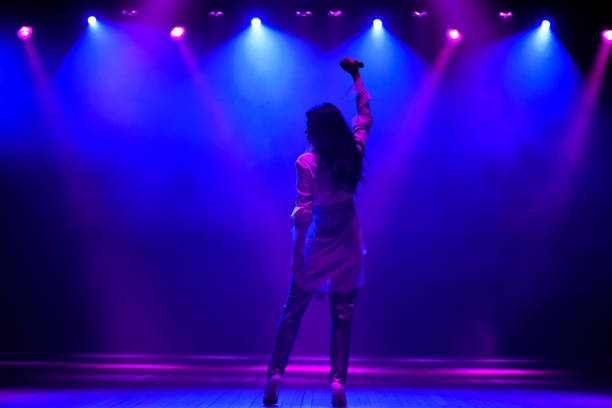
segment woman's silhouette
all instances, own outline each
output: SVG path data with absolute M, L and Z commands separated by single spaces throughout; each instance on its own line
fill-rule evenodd
M 307 138 L 310 144 L 308 151 L 297 158 L 297 192 L 296 205 L 291 216 L 294 221 L 293 234 L 293 250 L 291 267 L 293 274 L 290 290 L 279 322 L 277 334 L 267 373 L 268 381 L 264 395 L 264 403 L 269 406 L 277 402 L 280 382 L 288 361 L 304 311 L 310 300 L 319 287 L 324 286 L 330 291 L 330 308 L 332 319 L 330 353 L 332 369 L 329 375 L 332 391 L 332 402 L 334 406 L 346 406 L 344 389 L 347 373 L 352 315 L 359 287 L 363 284 L 363 266 L 362 257 L 365 252 L 361 231 L 353 200 L 358 183 L 363 180 L 363 155 L 367 136 L 372 123 L 369 104 L 370 96 L 364 87 L 359 71 L 361 63 L 351 58 L 344 58 L 340 63 L 341 67 L 352 76 L 357 94 L 357 115 L 353 120 L 351 131 L 337 107 L 329 103 L 316 106 L 307 112 Z

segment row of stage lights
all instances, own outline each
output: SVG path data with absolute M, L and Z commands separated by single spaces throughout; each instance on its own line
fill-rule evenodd
M 181 26 L 175 26 L 170 31 L 170 37 L 174 40 L 179 40 L 185 37 L 186 31 L 185 27 Z M 450 28 L 446 30 L 446 35 L 449 41 L 454 42 L 459 42 L 463 37 L 460 31 L 455 28 Z M 33 34 L 33 28 L 29 26 L 22 26 L 17 33 L 18 37 L 23 40 L 31 38 Z M 604 29 L 601 34 L 603 41 L 607 43 L 612 43 L 612 29 Z M 383 23 L 379 18 L 373 20 L 373 28 L 376 30 L 382 30 Z M 499 17 L 505 19 L 514 17 L 511 11 L 499 11 Z M 332 17 L 338 17 L 343 15 L 342 10 L 329 10 L 328 15 Z M 251 26 L 258 29 L 262 24 L 260 19 L 256 17 L 251 20 Z M 138 14 L 138 10 L 122 10 L 122 15 L 129 16 L 133 16 Z M 97 26 L 97 20 L 95 16 L 88 16 L 87 21 L 90 26 Z M 426 11 L 414 11 L 413 16 L 417 18 L 422 18 L 428 15 Z M 550 30 L 550 20 L 543 20 L 540 27 L 544 30 Z M 296 15 L 302 17 L 307 17 L 313 14 L 309 11 L 297 11 Z M 220 17 L 225 14 L 221 11 L 210 11 L 208 15 L 214 17 Z

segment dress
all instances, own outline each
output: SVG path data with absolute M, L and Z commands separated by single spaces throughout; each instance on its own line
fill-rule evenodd
M 321 169 L 317 162 L 317 158 L 315 152 L 306 152 L 296 159 L 297 177 L 297 192 L 296 205 L 291 215 L 294 221 L 292 266 L 297 267 L 299 274 L 295 275 L 297 285 L 304 291 L 313 292 L 318 290 L 333 291 L 347 291 L 360 287 L 364 280 L 363 256 L 366 252 L 362 233 L 354 204 L 352 193 L 334 188 L 329 170 Z M 357 114 L 352 121 L 352 129 L 355 140 L 359 142 L 358 147 L 362 152 L 372 123 L 369 102 L 371 98 L 360 77 L 354 84 L 356 92 Z

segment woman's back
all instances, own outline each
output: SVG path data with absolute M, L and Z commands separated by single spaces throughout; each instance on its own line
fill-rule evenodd
M 296 161 L 297 175 L 297 190 L 296 205 L 292 214 L 295 224 L 293 231 L 293 248 L 292 267 L 296 275 L 296 283 L 305 291 L 316 291 L 323 283 L 328 282 L 327 289 L 333 291 L 344 291 L 356 288 L 363 284 L 364 275 L 362 257 L 366 250 L 353 201 L 354 192 L 347 188 L 340 188 L 334 182 L 331 170 L 325 165 L 315 149 L 299 156 Z M 369 104 L 370 96 L 363 85 L 362 80 L 358 77 L 355 81 L 357 115 L 353 119 L 351 141 L 357 145 L 359 157 L 363 154 L 368 133 L 372 123 Z
M 334 186 L 332 178 L 331 171 L 320 165 L 320 162 L 315 152 L 308 152 L 299 156 L 297 160 L 311 171 L 312 201 L 313 207 L 321 207 L 332 206 L 339 203 L 345 202 L 352 199 L 354 194 L 345 189 L 339 189 Z

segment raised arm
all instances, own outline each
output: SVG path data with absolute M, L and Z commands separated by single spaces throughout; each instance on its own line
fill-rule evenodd
M 352 120 L 352 129 L 354 137 L 360 151 L 363 153 L 365 148 L 365 143 L 372 125 L 373 119 L 369 104 L 371 97 L 364 85 L 359 72 L 359 67 L 364 65 L 356 60 L 348 57 L 343 59 L 340 63 L 343 69 L 351 75 L 354 81 L 354 85 L 357 95 L 356 100 L 357 110 L 357 114 Z

